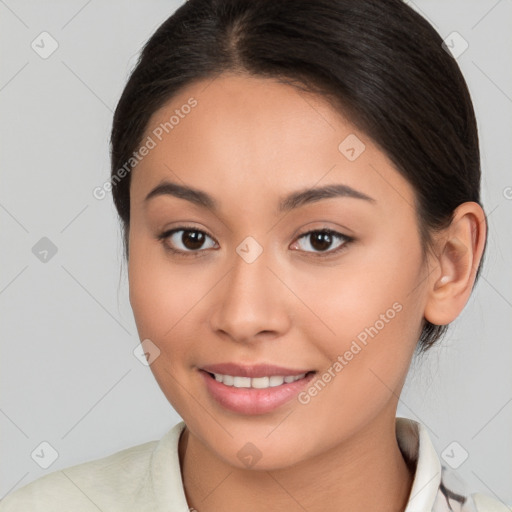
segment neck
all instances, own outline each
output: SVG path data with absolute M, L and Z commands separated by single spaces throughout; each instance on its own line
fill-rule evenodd
M 199 440 L 185 430 L 180 440 L 179 453 L 186 496 L 189 506 L 199 512 L 213 512 L 229 510 L 243 510 L 247 512 L 292 510 L 314 512 L 351 512 L 355 510 L 404 511 L 407 503 L 414 475 L 408 468 L 399 449 L 395 432 L 395 417 L 388 415 L 375 420 L 362 431 L 329 451 L 290 467 L 270 471 L 241 469 L 230 465 L 220 459 Z

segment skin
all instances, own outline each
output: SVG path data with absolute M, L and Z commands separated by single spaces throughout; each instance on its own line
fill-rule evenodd
M 188 504 L 200 512 L 228 510 L 352 511 L 357 510 L 404 511 L 414 477 L 401 455 L 395 435 L 396 406 L 425 317 L 434 323 L 449 323 L 459 314 L 469 297 L 485 240 L 485 220 L 480 206 L 466 202 L 457 209 L 451 226 L 435 236 L 433 253 L 423 254 L 414 202 L 414 190 L 370 139 L 320 97 L 270 79 L 228 74 L 190 85 L 151 117 L 145 136 L 194 96 L 198 103 L 132 171 L 129 252 L 130 300 L 141 340 L 149 338 L 161 351 L 150 367 L 162 391 L 187 425 L 178 449 Z M 230 362 L 242 364 L 270 363 L 291 368 L 316 370 L 320 376 L 351 347 L 351 342 L 397 302 L 402 308 L 307 405 L 294 399 L 270 413 L 249 416 L 226 410 L 211 398 L 197 369 L 207 364 Z M 323 199 L 283 214 L 276 211 L 279 198 L 294 190 L 343 183 L 371 197 L 374 201 L 345 197 Z M 144 202 L 146 195 L 164 179 L 206 191 L 221 204 L 217 212 L 166 194 Z M 186 252 L 181 233 L 161 242 L 160 233 L 184 225 L 208 233 L 199 257 L 166 252 L 164 243 Z M 311 236 L 299 238 L 304 232 L 327 227 L 355 239 L 340 252 L 324 258 Z M 338 150 L 339 143 L 353 133 L 367 146 L 357 159 L 351 162 Z M 264 250 L 250 265 L 235 250 L 250 235 Z M 256 446 L 262 458 L 249 468 L 236 455 L 248 441 Z M 337 249 L 342 240 L 334 237 L 323 253 Z

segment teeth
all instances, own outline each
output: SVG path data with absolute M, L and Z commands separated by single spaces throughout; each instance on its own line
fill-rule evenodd
M 251 379 L 247 377 L 242 377 L 236 376 L 235 378 L 234 376 L 234 381 L 233 386 L 238 388 L 242 387 L 247 388 L 251 387 Z
M 238 388 L 243 388 L 266 389 L 266 388 L 279 386 L 285 383 L 291 383 L 305 377 L 306 373 L 294 376 L 270 376 L 254 378 L 234 376 L 219 374 L 214 373 L 215 380 L 224 384 L 224 385 L 231 386 Z
M 252 378 L 251 381 L 251 386 L 254 388 L 260 389 L 264 389 L 270 387 L 270 378 L 268 377 L 262 377 L 258 378 Z
M 228 386 L 233 386 L 234 384 L 235 377 L 227 375 L 221 375 L 222 380 L 220 381 L 223 383 Z
M 271 376 L 269 379 L 269 383 L 270 387 L 273 387 L 281 385 L 284 383 L 284 377 L 278 376 Z

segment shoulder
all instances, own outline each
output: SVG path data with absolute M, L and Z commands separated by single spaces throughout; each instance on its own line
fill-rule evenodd
M 443 465 L 424 425 L 408 418 L 396 417 L 396 431 L 398 444 L 405 459 L 409 466 L 414 468 L 414 479 L 406 512 L 448 512 L 452 511 L 469 512 L 512 512 L 510 508 L 500 501 L 482 493 L 468 493 L 466 483 L 456 471 Z
M 50 473 L 7 495 L 0 503 L 0 512 L 25 512 L 48 511 L 57 512 L 64 511 L 85 512 L 103 510 L 118 511 L 131 509 L 136 496 L 148 473 L 152 454 L 159 441 L 151 441 L 146 443 L 131 447 L 102 458 L 83 463 Z
M 511 509 L 505 505 L 501 502 L 492 498 L 487 495 L 480 493 L 475 493 L 470 496 L 474 503 L 476 512 L 511 512 Z

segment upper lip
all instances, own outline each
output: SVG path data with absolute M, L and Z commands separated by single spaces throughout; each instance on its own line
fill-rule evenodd
M 294 369 L 268 364 L 244 365 L 228 362 L 226 363 L 215 364 L 203 366 L 200 369 L 209 373 L 243 377 L 255 378 L 269 376 L 295 376 L 310 372 L 310 369 Z

